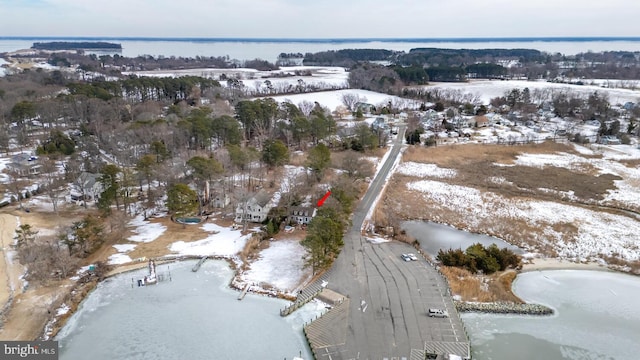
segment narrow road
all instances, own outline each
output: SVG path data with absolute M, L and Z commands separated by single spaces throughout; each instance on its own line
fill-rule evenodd
M 306 331 L 317 359 L 337 360 L 342 359 L 424 359 L 424 349 L 433 346 L 449 353 L 468 354 L 468 341 L 460 319 L 455 309 L 445 279 L 425 260 L 406 262 L 400 258 L 400 254 L 412 251 L 412 247 L 405 243 L 393 242 L 374 244 L 361 235 L 361 228 L 368 212 L 377 197 L 383 189 L 391 169 L 402 148 L 406 128 L 402 126 L 389 156 L 353 214 L 352 227 L 344 237 L 345 245 L 332 270 L 327 287 L 349 298 L 347 314 L 336 317 L 334 322 L 324 321 L 326 328 L 332 331 L 310 327 Z M 427 316 L 428 308 L 440 308 L 449 312 L 450 318 L 432 318 Z M 313 337 L 322 334 L 322 341 L 314 345 Z

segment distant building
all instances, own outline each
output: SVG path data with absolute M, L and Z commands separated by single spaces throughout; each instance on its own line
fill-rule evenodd
M 71 201 L 92 200 L 97 200 L 104 189 L 103 184 L 99 181 L 103 174 L 97 173 L 82 172 L 73 184 L 70 193 Z
M 474 117 L 475 127 L 487 127 L 489 124 L 489 120 L 487 116 L 483 115 L 479 116 L 476 116 Z
M 244 221 L 259 223 L 261 223 L 267 219 L 268 212 L 270 211 L 271 207 L 269 203 L 271 198 L 269 194 L 261 190 L 258 194 L 244 201 L 239 202 L 236 208 L 235 215 L 235 222 L 240 223 Z
M 615 137 L 611 136 L 602 136 L 599 141 L 600 144 L 611 145 L 619 145 L 621 144 L 621 140 Z
M 317 209 L 312 207 L 294 206 L 290 206 L 288 213 L 288 222 L 290 223 L 294 222 L 300 224 L 300 225 L 304 224 L 308 225 L 315 216 L 317 212 Z
M 361 102 L 359 102 L 355 104 L 356 111 L 359 110 L 363 113 L 370 113 L 376 109 L 374 105 L 372 104 Z
M 220 189 L 214 189 L 211 194 L 211 203 L 213 207 L 218 208 L 223 208 L 230 204 L 231 199 L 230 198 L 230 197 L 227 193 Z
M 22 176 L 39 175 L 42 167 L 37 157 L 35 156 L 24 153 L 20 153 L 11 157 L 11 161 L 7 165 L 8 170 Z

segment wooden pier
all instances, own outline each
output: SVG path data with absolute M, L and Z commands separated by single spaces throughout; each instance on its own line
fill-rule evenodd
M 243 289 L 241 293 L 238 297 L 238 300 L 242 300 L 245 296 L 249 289 L 251 285 L 250 284 L 246 284 Z
M 207 260 L 207 256 L 204 256 L 199 260 L 197 264 L 196 263 L 192 269 L 193 272 L 197 272 L 203 263 Z

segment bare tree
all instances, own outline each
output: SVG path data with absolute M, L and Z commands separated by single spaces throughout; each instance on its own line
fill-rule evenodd
M 298 107 L 303 114 L 307 117 L 309 117 L 311 113 L 314 109 L 315 108 L 315 104 L 307 100 L 305 100 L 298 103 Z
M 58 206 L 61 196 L 62 192 L 61 188 L 65 182 L 64 181 L 63 176 L 60 172 L 54 159 L 42 159 L 42 170 L 44 177 L 44 189 L 46 193 L 52 204 L 54 212 L 58 215 Z
M 373 169 L 371 163 L 367 160 L 362 158 L 360 154 L 356 151 L 348 150 L 342 160 L 340 166 L 346 173 L 349 178 L 356 179 L 363 179 L 369 177 L 373 175 Z
M 7 173 L 9 177 L 9 181 L 7 186 L 15 198 L 19 203 L 19 208 L 24 210 L 23 201 L 22 203 L 23 196 L 23 192 L 28 184 L 27 180 L 21 177 L 21 176 L 17 171 L 13 170 L 9 170 Z
M 365 97 L 361 97 L 357 94 L 352 92 L 344 92 L 341 97 L 342 103 L 346 106 L 348 110 L 352 112 L 356 110 L 356 105 L 360 102 L 366 102 L 366 98 Z

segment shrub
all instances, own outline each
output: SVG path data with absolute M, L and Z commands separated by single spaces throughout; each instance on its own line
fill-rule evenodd
M 486 248 L 482 244 L 478 243 L 467 248 L 464 252 L 460 249 L 444 251 L 440 250 L 436 259 L 446 266 L 450 266 L 464 268 L 472 272 L 482 271 L 483 273 L 490 274 L 499 271 L 503 271 L 509 268 L 515 268 L 519 266 L 520 262 L 520 257 L 508 249 L 499 249 L 494 243 Z
M 434 136 L 430 136 L 432 137 L 427 138 L 424 143 L 426 147 L 435 146 L 437 145 L 437 142 Z
M 631 139 L 629 135 L 625 134 L 623 134 L 620 138 L 622 144 L 627 145 L 629 145 L 631 143 Z

